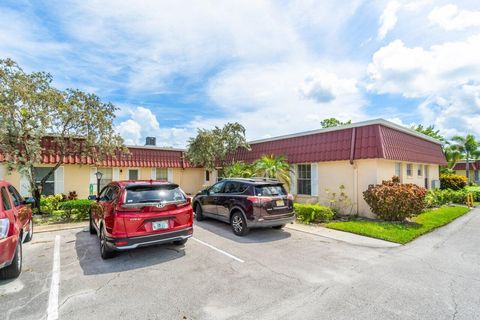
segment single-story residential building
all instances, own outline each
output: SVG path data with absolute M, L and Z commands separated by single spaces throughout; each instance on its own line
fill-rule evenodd
M 326 205 L 332 192 L 338 193 L 341 185 L 351 204 L 351 212 L 366 216 L 372 216 L 369 208 L 363 199 L 363 193 L 370 184 L 380 183 L 397 175 L 403 183 L 412 183 L 429 188 L 439 187 L 439 165 L 446 165 L 440 142 L 430 137 L 382 119 L 378 119 L 348 125 L 293 134 L 249 142 L 252 150 L 240 149 L 233 155 L 233 159 L 252 162 L 264 155 L 284 155 L 293 167 L 291 192 L 299 202 L 319 202 Z M 81 199 L 95 193 L 97 188 L 95 174 L 98 170 L 103 173 L 101 187 L 113 180 L 140 179 L 165 179 L 178 184 L 189 194 L 194 194 L 207 185 L 217 182 L 217 171 L 209 172 L 204 169 L 192 166 L 185 158 L 185 150 L 152 146 L 128 146 L 130 157 L 120 160 L 110 157 L 100 163 L 93 163 L 84 157 L 66 157 L 64 163 L 47 183 L 43 194 L 68 193 L 75 190 Z M 0 163 L 0 179 L 4 179 L 15 185 L 23 195 L 28 195 L 28 182 L 16 172 L 7 172 L 6 167 Z M 35 169 L 39 177 L 44 177 L 48 168 L 55 166 L 55 157 L 47 155 Z
M 470 160 L 469 163 L 469 179 L 471 182 L 480 183 L 480 160 Z M 461 175 L 467 177 L 466 170 L 466 160 L 461 160 L 456 162 L 452 168 L 456 174 Z
M 439 141 L 423 134 L 382 119 L 378 119 L 330 128 L 304 132 L 254 141 L 250 142 L 251 150 L 239 150 L 234 154 L 233 159 L 253 162 L 264 154 L 283 155 L 293 165 L 294 173 L 291 178 L 293 182 L 291 191 L 295 196 L 296 201 L 300 202 L 328 204 L 332 192 L 338 193 L 342 185 L 351 202 L 351 212 L 368 217 L 373 216 L 368 205 L 363 199 L 363 193 L 370 184 L 378 184 L 385 180 L 390 180 L 394 175 L 399 176 L 402 183 L 413 183 L 428 188 L 439 187 L 439 166 L 447 164 Z

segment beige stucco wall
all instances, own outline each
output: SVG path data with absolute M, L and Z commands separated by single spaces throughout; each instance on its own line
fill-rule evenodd
M 74 165 L 64 165 L 64 194 L 68 195 L 68 192 L 75 191 L 80 199 L 84 199 L 88 197 L 89 193 L 90 175 L 90 166 L 82 165 L 84 166 Z
M 351 206 L 344 206 L 345 213 L 358 214 L 362 216 L 373 218 L 374 217 L 368 205 L 363 199 L 363 192 L 367 189 L 370 184 L 378 184 L 385 180 L 391 179 L 395 174 L 395 164 L 399 161 L 394 161 L 382 159 L 366 159 L 354 161 L 353 165 L 346 161 L 321 162 L 317 163 L 318 189 L 318 196 L 299 195 L 295 195 L 295 200 L 302 203 L 319 203 L 328 206 L 332 191 L 333 192 L 339 193 L 341 184 L 345 187 L 344 191 L 350 200 Z M 403 183 L 414 183 L 420 186 L 425 186 L 424 176 L 426 175 L 423 169 L 422 176 L 417 176 L 417 166 L 420 163 L 413 163 L 413 175 L 409 178 L 406 173 L 407 162 L 402 162 L 401 179 Z M 439 166 L 428 164 L 428 185 L 430 188 L 432 180 L 438 180 L 439 174 Z M 327 191 L 329 189 L 330 196 Z

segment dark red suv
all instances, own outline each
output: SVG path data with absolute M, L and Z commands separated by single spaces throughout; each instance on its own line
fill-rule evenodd
M 27 204 L 35 202 L 31 199 L 24 200 L 13 186 L 4 181 L 0 181 L 0 280 L 18 277 L 20 275 L 22 267 L 22 243 L 30 241 L 33 236 L 32 210 Z
M 293 204 L 293 196 L 288 194 L 281 183 L 277 180 L 273 180 L 260 178 L 244 179 L 240 178 L 228 178 L 221 181 L 197 194 L 193 200 L 193 206 L 197 220 L 201 221 L 204 217 L 208 217 L 223 221 L 231 224 L 232 230 L 236 235 L 242 236 L 247 234 L 250 228 L 269 227 L 281 229 L 288 223 L 295 219 Z
M 193 213 L 190 200 L 177 184 L 161 181 L 128 181 L 112 182 L 103 189 L 91 208 L 90 217 L 90 234 L 97 233 L 100 239 L 100 250 L 102 258 L 106 259 L 114 256 L 116 252 L 144 246 L 166 243 L 173 243 L 179 245 L 185 244 L 187 240 L 193 233 Z

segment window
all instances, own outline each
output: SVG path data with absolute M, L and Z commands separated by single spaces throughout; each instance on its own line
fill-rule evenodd
M 205 181 L 210 181 L 210 173 L 207 169 L 205 172 Z
M 128 179 L 131 180 L 138 180 L 139 176 L 138 171 L 138 169 L 129 169 L 128 172 Z
M 224 193 L 242 193 L 249 187 L 246 184 L 239 182 L 230 181 L 225 183 Z
M 287 195 L 287 193 L 285 189 L 284 189 L 282 185 L 266 185 L 264 186 L 259 186 L 255 187 L 255 195 L 258 196 L 280 196 Z
M 156 168 L 156 178 L 157 180 L 161 180 L 168 181 L 168 169 L 166 168 Z
M 423 165 L 418 165 L 417 168 L 417 174 L 418 176 L 422 176 L 423 174 Z
M 309 195 L 311 195 L 311 165 L 309 164 L 300 164 L 299 166 L 298 164 L 297 181 L 297 190 L 298 194 Z
M 10 210 L 12 207 L 12 205 L 7 191 L 5 187 L 2 187 L 1 190 L 1 194 L 3 205 L 3 210 Z
M 412 177 L 413 175 L 413 165 L 411 164 L 407 164 L 407 175 L 408 177 Z
M 34 167 L 34 173 L 36 184 L 39 185 L 42 179 L 49 173 L 52 168 L 53 167 Z M 40 192 L 44 195 L 52 195 L 55 193 L 54 182 L 54 173 L 52 173 L 46 181 L 44 185 L 43 190 Z
M 100 189 L 102 189 L 110 183 L 112 182 L 113 176 L 113 169 L 111 168 L 98 168 L 97 171 L 102 173 L 102 177 L 100 181 Z
M 209 193 L 221 193 L 223 189 L 223 187 L 225 184 L 225 182 L 220 182 L 214 185 L 210 188 Z
M 140 185 L 128 187 L 126 189 L 126 203 L 129 204 L 137 203 L 162 202 L 186 201 L 186 197 L 177 185 L 170 184 L 166 184 L 162 185 Z
M 22 204 L 23 203 L 23 199 L 16 189 L 12 186 L 11 185 L 7 187 L 9 191 L 12 196 L 14 202 L 14 206 L 18 206 Z
M 109 202 L 114 200 L 117 198 L 118 192 L 119 191 L 117 187 L 113 185 L 112 186 L 108 186 L 103 189 L 100 195 L 100 197 L 101 201 L 105 201 Z
M 395 176 L 398 176 L 399 178 L 401 177 L 402 165 L 401 163 L 395 163 Z

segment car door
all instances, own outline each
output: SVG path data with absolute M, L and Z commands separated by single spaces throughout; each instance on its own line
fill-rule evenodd
M 108 235 L 112 233 L 115 221 L 115 209 L 117 197 L 119 192 L 119 188 L 114 185 L 110 185 L 103 198 L 100 199 L 103 210 L 103 218 L 105 225 L 105 229 Z
M 235 200 L 235 195 L 238 194 L 239 184 L 241 183 L 234 181 L 226 181 L 223 190 L 217 197 L 217 214 L 224 220 L 228 221 L 229 217 L 230 209 Z
M 110 186 L 107 186 L 103 188 L 98 197 L 94 212 L 92 212 L 95 223 L 98 228 L 100 228 L 101 222 L 104 221 L 106 200 L 108 199 L 107 194 L 111 192 L 110 190 Z
M 11 185 L 7 187 L 13 201 L 14 210 L 15 210 L 20 221 L 21 225 L 24 230 L 28 230 L 28 225 L 30 221 L 32 213 L 30 207 L 26 205 L 25 204 L 23 199 L 16 189 L 12 186 Z
M 18 217 L 13 206 L 10 196 L 5 186 L 0 187 L 0 193 L 2 200 L 2 208 L 1 208 L 5 215 L 9 220 L 10 222 L 10 226 L 12 226 L 13 225 L 16 230 L 15 232 L 9 233 L 14 235 L 16 234 L 20 234 L 19 229 Z
M 207 194 L 202 200 L 202 208 L 205 213 L 214 214 L 212 215 L 217 215 L 217 203 L 219 196 L 223 190 L 223 189 L 225 182 L 221 181 L 209 188 Z

